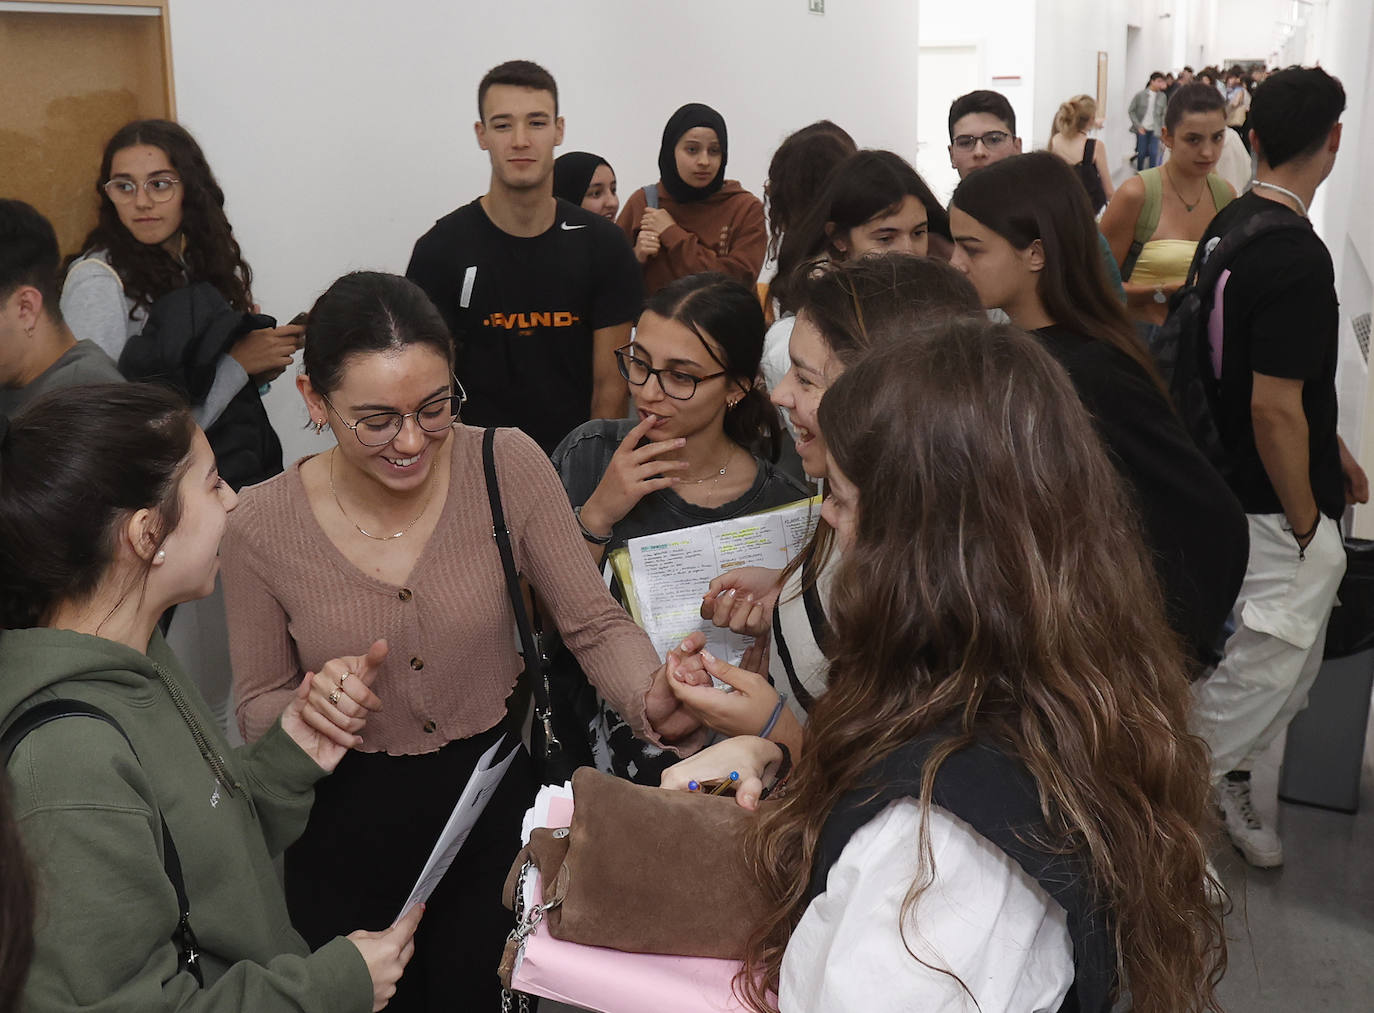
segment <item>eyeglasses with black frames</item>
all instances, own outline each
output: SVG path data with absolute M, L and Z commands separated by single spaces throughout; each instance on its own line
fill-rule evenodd
M 371 413 L 350 422 L 338 411 L 327 396 L 321 392 L 321 396 L 346 428 L 351 430 L 362 445 L 369 447 L 380 447 L 391 443 L 400 433 L 407 418 L 414 417 L 421 430 L 432 433 L 441 432 L 460 422 L 460 409 L 467 399 L 461 384 L 455 378 L 453 382 L 455 393 L 441 396 L 429 401 L 409 413 L 389 412 Z
M 630 343 L 615 350 L 617 364 L 622 377 L 635 386 L 643 386 L 651 376 L 656 377 L 663 392 L 667 397 L 677 400 L 688 400 L 692 398 L 699 384 L 728 374 L 723 370 L 703 376 L 697 376 L 679 369 L 655 368 L 633 354 L 634 344 Z
M 997 149 L 1010 141 L 1011 135 L 1008 131 L 994 130 L 978 135 L 966 134 L 955 136 L 952 142 L 956 149 L 966 152 L 972 151 L 980 140 L 989 151 Z

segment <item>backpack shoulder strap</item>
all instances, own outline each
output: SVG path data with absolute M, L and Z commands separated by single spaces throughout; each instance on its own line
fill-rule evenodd
M 1219 211 L 1229 204 L 1234 198 L 1228 183 L 1216 173 L 1208 173 L 1206 179 L 1215 208 Z
M 137 762 L 138 755 L 128 735 L 115 719 L 101 708 L 81 701 L 69 699 L 53 699 L 39 703 L 26 710 L 0 734 L 0 766 L 7 767 L 16 748 L 28 734 L 47 724 L 67 717 L 82 716 L 102 721 L 114 728 L 125 741 Z M 181 863 L 175 843 L 165 820 L 159 812 L 164 852 L 164 870 L 174 889 L 179 908 L 178 929 L 174 938 L 179 954 L 179 966 L 193 974 L 199 984 L 203 986 L 203 973 L 199 966 L 199 946 L 189 922 L 189 900 L 186 893 Z
M 1239 251 L 1261 237 L 1280 231 L 1311 229 L 1310 223 L 1305 219 L 1297 219 L 1285 209 L 1260 213 L 1251 217 L 1240 225 L 1225 232 L 1209 250 L 1201 243 L 1190 276 L 1190 281 L 1195 274 L 1197 286 L 1209 297 L 1221 275 L 1230 265 Z
M 1129 280 L 1144 245 L 1148 242 L 1158 226 L 1162 205 L 1162 186 L 1160 170 L 1156 168 L 1142 170 L 1138 175 L 1145 189 L 1145 199 L 1137 218 L 1133 238 L 1126 258 L 1122 266 L 1121 273 L 1123 281 Z
M 1080 164 L 1084 166 L 1088 166 L 1092 164 L 1096 142 L 1094 138 L 1089 138 L 1085 141 L 1082 158 Z

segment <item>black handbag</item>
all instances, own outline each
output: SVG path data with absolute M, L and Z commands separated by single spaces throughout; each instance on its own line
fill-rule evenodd
M 539 784 L 561 784 L 569 780 L 578 765 L 570 756 L 554 731 L 548 679 L 548 661 L 540 650 L 533 631 L 514 560 L 510 533 L 505 520 L 495 466 L 494 447 L 495 429 L 487 428 L 483 437 L 483 467 L 495 538 L 500 552 L 509 596 L 517 625 L 525 667 L 507 704 L 507 723 L 518 740 L 527 703 L 532 694 L 534 705 L 534 719 L 531 729 L 530 750 Z
M 22 713 L 0 736 L 0 767 L 7 767 L 14 750 L 29 733 L 52 721 L 71 716 L 83 716 L 104 721 L 120 733 L 137 759 L 137 753 L 127 735 L 115 719 L 102 709 L 84 702 L 70 699 L 53 699 L 35 705 Z M 199 986 L 204 987 L 203 972 L 199 965 L 200 948 L 190 924 L 189 901 L 186 893 L 178 851 L 166 822 L 159 813 L 164 851 L 164 870 L 174 889 L 179 908 L 179 919 L 172 938 L 178 954 L 178 968 L 191 974 Z

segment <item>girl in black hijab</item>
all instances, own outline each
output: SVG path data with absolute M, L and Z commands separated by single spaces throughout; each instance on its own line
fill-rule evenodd
M 709 106 L 693 102 L 678 109 L 665 126 L 658 159 L 660 180 L 629 195 L 617 222 L 634 245 L 637 258 L 644 266 L 645 293 L 650 295 L 678 277 L 715 270 L 755 285 L 763 263 L 767 240 L 762 202 L 734 180 L 725 179 L 729 139 L 724 118 Z
M 556 159 L 554 167 L 554 196 L 580 206 L 584 209 L 614 221 L 619 207 L 616 176 L 610 164 L 603 157 L 587 152 L 568 152 Z

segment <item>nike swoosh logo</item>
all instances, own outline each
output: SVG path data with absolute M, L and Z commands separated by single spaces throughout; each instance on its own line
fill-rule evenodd
M 561 223 L 561 228 L 566 231 L 572 231 L 586 228 L 586 225 L 571 225 L 566 222 Z

